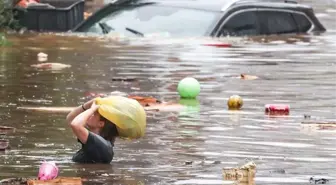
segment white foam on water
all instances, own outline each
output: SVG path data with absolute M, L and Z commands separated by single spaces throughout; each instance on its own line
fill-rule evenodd
M 218 175 L 208 174 L 198 174 L 197 177 L 200 178 L 218 178 Z
M 183 185 L 192 184 L 209 185 L 233 185 L 234 183 L 234 181 L 227 181 L 219 180 L 203 179 L 189 179 L 191 180 L 186 180 L 178 181 L 173 184 L 178 185 Z
M 240 137 L 230 136 L 216 135 L 209 135 L 208 138 L 218 138 L 233 139 L 237 139 L 246 140 L 250 140 L 253 138 L 244 137 Z
M 232 141 L 232 142 L 248 144 L 265 145 L 270 146 L 274 146 L 290 148 L 302 148 L 313 147 L 316 145 L 310 144 L 296 143 L 292 143 L 276 142 L 256 142 L 240 141 Z
M 309 157 L 305 158 L 302 157 L 298 158 L 292 157 L 287 159 L 299 161 L 314 162 L 328 162 L 335 161 L 335 159 L 333 158 L 307 158 Z
M 284 183 L 309 183 L 309 180 L 308 179 L 306 180 L 294 178 L 286 177 L 287 178 L 282 177 L 276 178 L 278 177 L 255 177 L 255 181 L 258 182 L 268 182 L 273 183 L 277 182 Z
M 255 129 L 263 129 L 263 127 L 254 126 L 250 125 L 244 125 L 240 127 L 242 128 Z
M 201 130 L 212 131 L 221 131 L 232 130 L 233 128 L 218 127 L 205 127 Z
M 251 115 L 256 113 L 253 112 L 241 111 L 234 111 L 222 110 L 218 110 L 216 111 L 208 111 L 208 113 L 215 114 L 247 114 Z

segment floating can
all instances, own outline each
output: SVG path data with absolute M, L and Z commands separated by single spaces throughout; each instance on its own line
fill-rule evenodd
M 286 104 L 266 104 L 265 107 L 265 112 L 266 114 L 275 115 L 288 115 L 290 111 L 290 106 Z

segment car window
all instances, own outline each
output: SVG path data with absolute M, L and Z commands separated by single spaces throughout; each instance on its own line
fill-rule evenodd
M 258 14 L 260 15 L 258 15 L 262 20 L 263 25 L 265 26 L 268 31 L 267 30 L 267 34 L 276 34 L 293 33 L 298 32 L 297 26 L 290 12 L 276 11 L 259 11 Z
M 255 35 L 259 34 L 258 33 L 258 23 L 256 13 L 255 11 L 244 11 L 246 12 L 241 12 L 234 15 L 228 18 L 224 21 L 224 25 L 221 30 L 220 36 L 228 36 L 226 35 L 235 36 Z
M 310 31 L 308 30 L 312 27 L 312 23 L 308 20 L 308 18 L 302 14 L 296 13 L 292 13 L 292 15 L 295 21 L 298 26 L 300 32 L 305 32 Z
M 114 29 L 113 31 L 120 32 L 125 35 L 133 35 L 135 34 L 125 29 L 129 28 L 145 34 L 162 33 L 167 33 L 173 36 L 204 36 L 204 35 L 213 23 L 215 19 L 219 14 L 219 12 L 215 12 L 192 9 L 187 9 L 175 7 L 166 7 L 153 4 L 148 5 L 140 6 L 131 6 L 117 11 L 112 13 L 104 18 L 101 19 L 84 31 L 92 32 L 97 33 L 102 33 L 102 30 L 98 23 L 106 23 L 110 27 Z

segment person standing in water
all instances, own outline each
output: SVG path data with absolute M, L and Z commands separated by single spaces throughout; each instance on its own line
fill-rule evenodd
M 118 137 L 118 131 L 116 125 L 98 113 L 99 105 L 95 104 L 95 99 L 93 99 L 75 108 L 67 115 L 66 119 L 67 123 L 71 128 L 80 143 L 81 143 L 82 147 L 77 153 L 75 153 L 72 159 L 74 162 L 83 163 L 110 163 L 112 160 L 114 155 L 113 148 L 116 137 Z

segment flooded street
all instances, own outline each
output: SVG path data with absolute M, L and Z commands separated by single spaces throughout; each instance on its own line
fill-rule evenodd
M 336 10 L 335 1 L 324 0 L 314 4 L 310 1 L 298 1 L 315 6 L 315 11 L 329 32 L 319 35 L 288 36 L 248 39 L 228 39 L 221 42 L 230 42 L 235 47 L 221 48 L 202 46 L 210 39 L 146 39 L 118 40 L 109 38 L 85 37 L 45 34 L 10 35 L 9 39 L 14 45 L 0 50 L 0 125 L 16 127 L 16 131 L 6 136 L 0 135 L 0 139 L 5 138 L 10 140 L 11 150 L 0 151 L 0 179 L 12 177 L 36 177 L 40 163 L 43 159 L 56 161 L 60 169 L 60 176 L 77 176 L 86 179 L 85 184 L 120 184 L 124 185 L 177 184 L 232 184 L 232 181 L 223 181 L 222 168 L 239 166 L 252 159 L 257 164 L 256 185 L 307 185 L 311 176 L 326 176 L 330 179 L 336 179 L 336 129 L 318 130 L 301 125 L 305 114 L 310 115 L 312 120 L 325 121 L 336 121 Z M 145 137 L 136 141 L 117 140 L 114 149 L 115 155 L 111 165 L 85 165 L 73 163 L 70 158 L 80 147 L 65 121 L 65 114 L 30 112 L 16 109 L 20 106 L 77 106 L 84 102 L 89 92 L 108 93 L 114 91 L 119 91 L 134 95 L 153 96 L 161 100 L 179 102 L 189 107 L 181 111 L 157 112 L 148 112 L 147 128 Z M 179 99 L 176 89 L 178 82 L 187 75 L 197 78 L 201 84 L 201 92 L 197 100 L 183 101 Z M 60 70 L 46 70 L 34 68 L 30 65 L 38 64 L 37 55 L 40 51 L 48 54 L 48 61 L 71 65 L 71 67 Z M 270 103 L 282 103 L 291 105 L 290 116 L 272 117 L 265 115 L 263 106 Z M 243 110 L 232 112 L 227 111 L 227 99 L 234 94 L 240 95 L 244 101 Z M 259 76 L 257 80 L 243 80 L 235 78 L 243 73 Z M 123 82 L 114 80 L 114 78 L 131 78 L 135 80 Z M 336 180 L 331 180 L 329 184 L 336 184 Z M 242 183 L 238 185 L 253 185 Z

